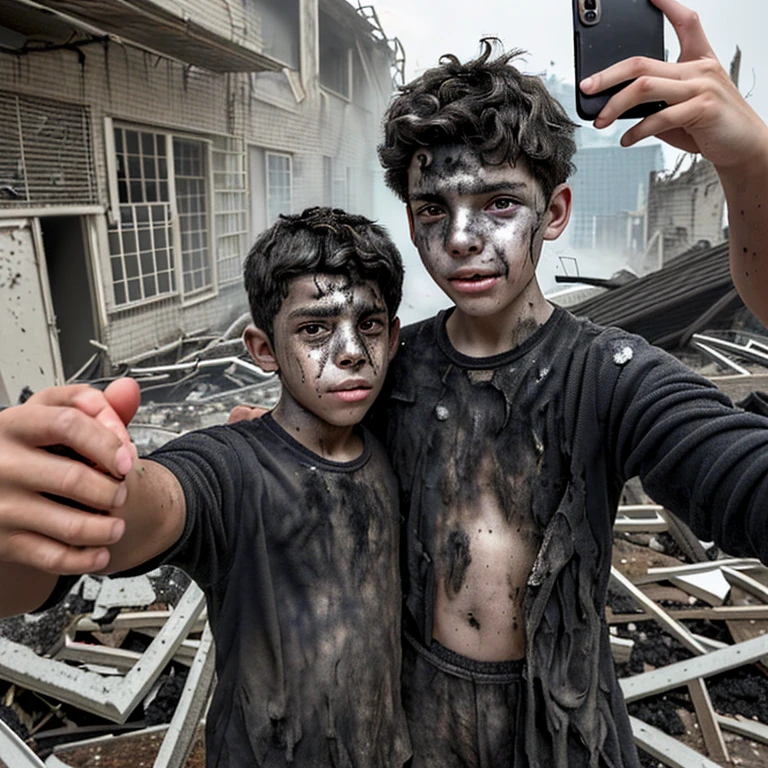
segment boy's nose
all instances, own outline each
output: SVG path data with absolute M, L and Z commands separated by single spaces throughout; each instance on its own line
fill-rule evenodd
M 356 368 L 363 364 L 367 358 L 366 350 L 360 339 L 353 333 L 346 335 L 339 347 L 337 357 L 337 364 L 343 368 Z
M 474 227 L 470 216 L 460 211 L 454 218 L 451 224 L 446 245 L 446 249 L 450 255 L 456 258 L 463 258 L 481 252 L 483 247 L 483 238 L 475 225 Z

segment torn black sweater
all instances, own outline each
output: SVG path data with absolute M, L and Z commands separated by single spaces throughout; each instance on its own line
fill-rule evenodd
M 543 538 L 525 596 L 526 648 L 524 728 L 517 736 L 530 767 L 638 766 L 626 710 L 613 667 L 604 612 L 611 563 L 612 527 L 623 481 L 639 474 L 650 496 L 686 520 L 701 539 L 714 540 L 729 554 L 768 558 L 768 420 L 734 407 L 725 395 L 674 358 L 638 337 L 616 329 L 603 329 L 557 308 L 549 320 L 516 350 L 489 358 L 470 358 L 453 350 L 445 330 L 446 313 L 402 330 L 400 349 L 391 369 L 386 404 L 387 443 L 400 485 L 405 527 L 405 625 L 428 646 L 431 640 L 436 574 L 446 544 L 436 540 L 438 516 L 474 497 L 477 466 L 494 466 L 498 506 L 532 516 Z

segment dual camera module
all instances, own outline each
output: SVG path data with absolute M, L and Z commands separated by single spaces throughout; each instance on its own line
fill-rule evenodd
M 578 4 L 579 8 L 579 15 L 583 24 L 590 26 L 597 24 L 600 19 L 600 0 L 579 0 Z

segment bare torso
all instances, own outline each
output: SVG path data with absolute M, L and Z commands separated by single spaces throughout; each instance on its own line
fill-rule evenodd
M 480 493 L 471 506 L 451 510 L 438 529 L 438 563 L 433 625 L 433 637 L 444 646 L 469 658 L 486 661 L 502 661 L 522 658 L 525 654 L 525 633 L 523 605 L 527 581 L 541 541 L 529 514 L 505 515 L 500 508 L 495 493 Z

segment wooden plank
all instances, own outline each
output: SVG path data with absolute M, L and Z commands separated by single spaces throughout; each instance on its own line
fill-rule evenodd
M 617 513 L 620 516 L 645 518 L 650 516 L 652 517 L 662 512 L 665 507 L 655 504 L 622 504 L 618 506 Z
M 673 619 L 659 606 L 643 594 L 643 592 L 612 566 L 611 571 L 611 579 L 635 600 L 637 604 L 668 632 L 692 652 L 698 654 L 707 654 L 708 650 L 702 644 L 698 642 L 686 628 Z
M 659 584 L 655 584 L 642 585 L 641 590 L 647 597 L 657 603 L 663 600 L 668 601 L 677 602 L 683 604 L 690 604 L 692 599 L 690 594 L 677 587 Z
M 719 725 L 724 729 L 762 743 L 768 744 L 768 725 L 739 716 L 735 718 L 721 715 L 716 715 Z
M 684 575 L 709 570 L 715 567 L 727 566 L 740 570 L 747 569 L 762 565 L 759 560 L 752 558 L 730 558 L 719 560 L 675 566 L 652 567 L 648 569 L 647 575 L 632 579 L 634 583 L 638 585 L 664 580 L 671 575 Z
M 756 636 L 768 634 L 768 619 L 751 619 L 747 620 L 729 619 L 726 624 L 734 642 L 742 642 Z M 755 596 L 743 590 L 738 585 L 732 585 L 730 601 L 732 605 L 742 607 L 742 606 L 757 605 L 763 607 L 763 603 Z M 758 663 L 763 666 L 764 670 L 768 669 L 768 657 L 764 657 Z
M 627 638 L 622 638 L 611 634 L 609 637 L 612 657 L 615 663 L 619 664 L 628 663 L 630 659 L 632 650 L 634 646 L 634 640 Z
M 614 524 L 614 531 L 618 533 L 646 533 L 667 532 L 669 529 L 669 524 L 662 518 L 658 517 L 653 519 L 647 518 L 617 518 Z
M 614 523 L 614 532 L 663 532 L 668 530 L 669 526 L 666 520 L 661 514 L 663 507 L 653 504 L 646 505 L 620 505 Z
M 689 694 L 693 703 L 702 736 L 709 756 L 714 760 L 722 763 L 730 761 L 728 751 L 719 725 L 716 718 L 709 693 L 704 682 L 700 677 L 688 684 Z
M 665 612 L 671 618 L 677 621 L 686 620 L 697 620 L 701 619 L 719 621 L 725 621 L 737 619 L 750 620 L 761 620 L 768 619 L 768 606 L 758 605 L 744 605 L 742 606 L 722 606 L 702 608 L 680 609 L 671 609 Z M 617 624 L 650 620 L 651 616 L 647 611 L 639 613 L 613 614 L 610 609 L 606 609 L 606 619 L 609 624 Z
M 665 692 L 684 685 L 697 678 L 706 678 L 755 661 L 768 653 L 768 635 L 759 637 L 699 656 L 679 662 L 645 673 L 626 678 L 622 678 L 619 682 L 626 701 L 630 702 L 649 696 Z
M 670 768 L 722 768 L 718 764 L 681 743 L 676 739 L 634 717 L 629 717 L 635 742 L 640 749 Z
M 207 707 L 214 681 L 215 665 L 215 651 L 210 627 L 206 626 L 182 693 L 167 732 L 156 757 L 153 768 L 183 768 L 194 743 L 195 736 L 204 711 Z
M 688 681 L 689 690 L 708 752 L 716 760 L 728 761 L 728 755 L 724 740 L 714 716 L 709 695 L 703 680 L 698 677 Z M 694 637 L 690 632 L 677 622 L 668 617 L 665 612 L 619 572 L 612 569 L 611 578 L 623 588 L 647 612 L 665 629 L 691 651 L 698 654 L 707 654 L 709 649 Z
M 744 591 L 755 597 L 764 604 L 768 604 L 768 588 L 760 582 L 748 575 L 727 566 L 722 567 L 723 577 L 727 580 L 729 584 L 737 586 Z

